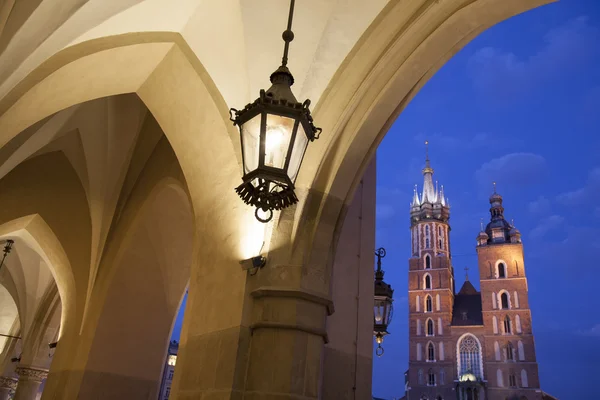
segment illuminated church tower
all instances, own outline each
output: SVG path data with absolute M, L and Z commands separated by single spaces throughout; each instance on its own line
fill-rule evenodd
M 410 210 L 411 222 L 411 257 L 409 261 L 409 366 L 406 398 L 410 400 L 542 400 L 535 352 L 520 232 L 504 218 L 503 198 L 495 191 L 490 198 L 490 221 L 477 236 L 477 250 L 481 293 L 467 279 L 459 291 L 455 291 L 454 276 L 450 248 L 449 204 L 443 193 L 443 187 L 439 190 L 433 179 L 433 170 L 427 155 L 423 172 L 424 180 L 422 192 L 415 191 Z
M 411 257 L 409 261 L 409 368 L 408 381 L 409 387 L 429 388 L 448 385 L 452 382 L 452 362 L 449 326 L 451 322 L 454 299 L 454 278 L 450 255 L 449 224 L 450 211 L 448 202 L 444 195 L 443 186 L 440 191 L 433 180 L 433 170 L 427 155 L 423 175 L 424 179 L 422 191 L 419 195 L 416 187 L 410 211 L 411 219 Z

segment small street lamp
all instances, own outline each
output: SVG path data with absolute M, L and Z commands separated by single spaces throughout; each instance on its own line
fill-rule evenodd
M 381 259 L 386 256 L 386 252 L 384 248 L 378 248 L 375 253 L 377 257 L 377 269 L 375 273 L 374 290 L 374 334 L 377 345 L 376 353 L 380 358 L 384 352 L 382 345 L 384 338 L 384 336 L 388 334 L 387 329 L 392 320 L 393 310 L 393 290 L 391 286 L 383 281 L 384 276 L 384 272 L 381 268 Z
M 282 36 L 285 43 L 282 64 L 270 77 L 272 85 L 267 91 L 261 90 L 259 98 L 247 105 L 242 110 L 230 109 L 230 120 L 239 127 L 243 160 L 243 183 L 234 189 L 245 203 L 256 207 L 255 217 L 264 224 L 272 219 L 274 210 L 280 210 L 297 203 L 298 199 L 294 191 L 294 185 L 309 141 L 317 140 L 322 129 L 315 127 L 309 110 L 310 100 L 306 100 L 302 103 L 298 102 L 290 89 L 295 80 L 287 67 L 289 44 L 295 36 L 291 30 L 295 0 L 291 0 L 287 27 Z

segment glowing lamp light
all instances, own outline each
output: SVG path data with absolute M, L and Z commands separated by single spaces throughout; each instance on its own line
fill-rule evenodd
M 375 273 L 374 290 L 374 335 L 376 342 L 378 345 L 376 352 L 377 356 L 381 357 L 384 351 L 382 345 L 385 335 L 389 334 L 387 329 L 392 320 L 393 312 L 393 290 L 391 286 L 383 281 L 384 276 L 384 272 L 381 268 L 381 259 L 386 256 L 386 252 L 384 248 L 380 248 L 374 253 L 377 257 L 377 269 Z
M 321 129 L 314 126 L 309 107 L 311 101 L 307 99 L 303 103 L 299 103 L 290 89 L 295 80 L 287 67 L 289 44 L 295 37 L 291 29 L 295 0 L 291 0 L 287 29 L 282 36 L 285 43 L 282 65 L 270 76 L 271 88 L 266 91 L 260 90 L 260 97 L 240 110 L 230 109 L 230 118 L 234 125 L 239 126 L 243 161 L 243 183 L 235 189 L 238 194 L 245 203 L 256 207 L 255 217 L 262 222 L 268 222 L 273 218 L 273 210 L 280 210 L 295 204 L 298 200 L 294 191 L 294 186 L 308 143 L 318 139 Z

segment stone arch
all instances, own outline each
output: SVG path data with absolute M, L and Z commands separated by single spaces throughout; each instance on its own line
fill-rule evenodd
M 311 191 L 300 201 L 293 238 L 300 237 L 308 229 L 312 230 L 313 244 L 308 247 L 322 254 L 332 243 L 322 240 L 323 234 L 331 229 L 331 225 L 341 225 L 346 207 L 352 199 L 352 195 L 384 136 L 397 117 L 428 80 L 457 52 L 479 34 L 490 27 L 515 15 L 550 2 L 553 0 L 510 1 L 494 0 L 478 0 L 465 5 L 446 2 L 442 13 L 437 2 L 435 7 L 412 8 L 403 2 L 390 3 L 380 14 L 339 68 L 314 110 L 314 118 L 327 134 L 308 148 L 296 185 Z M 313 226 L 303 227 L 303 222 L 308 222 Z M 313 217 L 314 213 L 318 215 L 316 225 Z
M 189 186 L 194 210 L 197 217 L 205 211 L 208 225 L 212 227 L 211 237 L 218 243 L 226 242 L 231 248 L 229 254 L 232 259 L 243 259 L 256 254 L 263 243 L 264 230 L 257 228 L 251 209 L 242 204 L 233 190 L 239 183 L 241 175 L 241 158 L 236 129 L 229 120 L 227 106 L 205 69 L 178 33 L 164 32 L 146 32 L 117 35 L 81 42 L 55 54 L 33 71 L 7 94 L 0 103 L 0 145 L 4 145 L 27 127 L 56 112 L 79 103 L 116 94 L 136 93 L 151 112 L 165 133 L 178 159 Z
M 194 232 L 194 218 L 187 190 L 175 177 L 164 177 L 157 182 L 140 205 L 137 201 L 132 201 L 124 212 L 123 223 L 116 228 L 115 239 L 103 265 L 104 271 L 98 276 L 94 309 L 86 323 L 86 332 L 93 335 L 86 367 L 79 391 L 81 397 L 91 396 L 99 387 L 103 387 L 103 394 L 114 397 L 143 398 L 157 394 L 174 320 L 189 282 Z M 126 377 L 128 384 L 123 386 L 119 382 Z
M 0 225 L 0 238 L 13 238 L 18 246 L 18 241 L 22 241 L 28 246 L 38 253 L 48 266 L 55 280 L 59 296 L 63 305 L 63 310 L 61 314 L 61 318 L 59 338 L 64 326 L 69 326 L 75 323 L 76 301 L 76 292 L 75 281 L 72 268 L 68 257 L 60 242 L 46 222 L 40 215 L 36 214 L 18 218 Z

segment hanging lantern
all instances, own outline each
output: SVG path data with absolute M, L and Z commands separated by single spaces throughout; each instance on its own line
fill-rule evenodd
M 393 290 L 391 286 L 383 281 L 384 276 L 384 272 L 381 268 L 381 259 L 386 256 L 386 252 L 384 248 L 380 248 L 374 253 L 377 257 L 377 269 L 375 273 L 374 290 L 374 334 L 377 345 L 376 353 L 379 357 L 382 356 L 384 351 L 382 345 L 384 338 L 384 336 L 388 334 L 387 328 L 391 322 L 393 314 Z
M 231 120 L 240 130 L 243 164 L 243 183 L 235 189 L 238 194 L 245 203 L 256 207 L 255 217 L 262 222 L 268 222 L 273 218 L 273 210 L 279 210 L 295 204 L 298 200 L 294 191 L 294 186 L 308 143 L 318 139 L 321 129 L 314 126 L 309 107 L 310 103 L 308 99 L 301 103 L 297 101 L 290 88 L 295 80 L 287 67 L 289 44 L 295 37 L 291 29 L 295 0 L 291 0 L 287 27 L 282 36 L 285 43 L 282 65 L 270 76 L 271 88 L 266 91 L 260 90 L 260 97 L 240 110 L 230 109 Z

